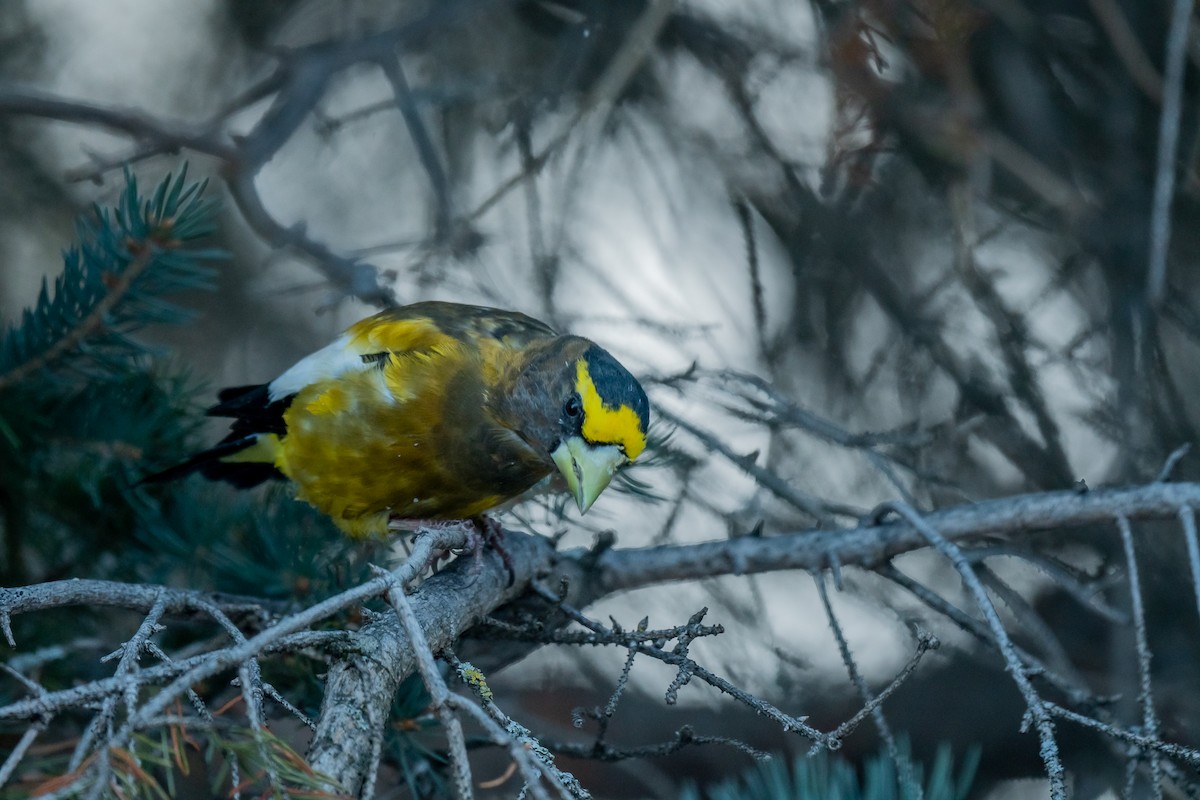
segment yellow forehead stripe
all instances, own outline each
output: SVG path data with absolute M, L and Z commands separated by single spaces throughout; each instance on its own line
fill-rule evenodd
M 581 358 L 577 362 L 576 390 L 581 398 L 583 413 L 582 433 L 586 441 L 598 444 L 613 444 L 622 446 L 627 457 L 632 461 L 646 448 L 645 434 L 641 429 L 640 420 L 634 409 L 624 404 L 615 410 L 607 406 L 599 395 L 588 370 L 586 360 Z

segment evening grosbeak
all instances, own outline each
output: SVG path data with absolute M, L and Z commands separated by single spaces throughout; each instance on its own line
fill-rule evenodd
M 167 480 L 195 472 L 246 488 L 274 478 L 292 481 L 297 496 L 327 515 L 350 536 L 380 535 L 407 522 L 477 519 L 486 512 L 539 491 L 569 490 L 581 512 L 587 512 L 619 468 L 635 460 L 645 449 L 650 404 L 639 382 L 607 351 L 585 338 L 558 334 L 547 325 L 521 313 L 445 302 L 423 302 L 382 311 L 351 326 L 329 345 L 304 358 L 270 383 L 224 389 L 208 415 L 233 418 L 230 434 L 216 446 L 146 480 Z

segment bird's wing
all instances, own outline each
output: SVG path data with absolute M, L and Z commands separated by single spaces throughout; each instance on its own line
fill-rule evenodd
M 304 358 L 267 386 L 271 401 L 280 401 L 317 382 L 330 380 L 348 373 L 373 369 L 390 357 L 419 356 L 452 347 L 454 341 L 484 350 L 495 348 L 506 351 L 519 351 L 534 341 L 553 337 L 555 333 L 549 326 L 524 314 L 477 306 L 432 301 L 386 310 L 360 321 L 328 345 Z
M 499 344 L 507 348 L 519 350 L 534 342 L 555 337 L 556 333 L 550 326 L 525 314 L 486 307 L 432 301 L 415 304 L 402 309 L 424 317 L 446 333 L 461 340 L 482 341 Z

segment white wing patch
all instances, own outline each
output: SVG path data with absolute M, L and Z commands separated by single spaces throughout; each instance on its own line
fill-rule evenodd
M 361 352 L 350 346 L 351 335 L 343 334 L 326 346 L 300 360 L 268 385 L 269 398 L 273 401 L 295 394 L 306 387 L 320 381 L 330 380 L 350 372 L 367 370 L 376 367 L 371 363 L 364 362 Z

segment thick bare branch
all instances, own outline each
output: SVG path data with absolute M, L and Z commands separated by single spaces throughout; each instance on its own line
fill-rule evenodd
M 0 116 L 8 114 L 29 116 L 97 126 L 116 132 L 127 134 L 139 140 L 152 141 L 162 146 L 164 152 L 186 149 L 212 156 L 230 162 L 236 155 L 236 149 L 227 136 L 194 129 L 201 126 L 168 123 L 137 110 L 95 104 L 80 100 L 58 97 L 35 89 L 0 83 Z
M 319 723 L 308 755 L 312 767 L 349 793 L 356 796 L 366 777 L 370 754 L 364 745 L 382 732 L 397 687 L 416 667 L 412 646 L 399 621 L 391 615 L 368 624 L 360 633 L 361 650 L 352 657 L 337 663 L 329 670 Z M 508 574 L 499 556 L 489 553 L 482 554 L 478 569 L 473 559 L 461 559 L 426 582 L 407 599 L 431 650 L 436 651 L 451 644 L 459 635 L 498 606 L 518 596 L 535 576 L 550 571 L 578 573 L 569 561 L 557 564 L 550 541 L 544 538 L 510 533 L 505 535 L 504 546 L 513 564 L 513 582 L 509 585 Z
M 21 587 L 7 588 L 0 587 L 0 612 L 13 616 L 47 609 L 80 606 L 122 608 L 148 614 L 161 596 L 164 616 L 189 615 L 209 615 L 209 608 L 217 608 L 236 621 L 264 626 L 276 615 L 267 608 L 274 602 L 263 599 L 207 593 L 192 590 L 167 588 L 150 584 L 134 584 L 92 579 L 67 579 Z
M 792 569 L 819 570 L 834 564 L 872 568 L 885 563 L 894 556 L 926 546 L 925 539 L 915 527 L 902 522 L 845 529 L 824 529 L 767 537 L 749 536 L 730 540 L 689 545 L 610 550 L 599 557 L 600 572 L 595 581 L 607 593 L 664 581 L 692 579 L 722 574 L 748 574 Z M 949 540 L 1004 534 L 1024 534 L 1099 523 L 1108 524 L 1119 513 L 1131 519 L 1173 519 L 1183 505 L 1194 505 L 1200 497 L 1200 484 L 1178 483 L 1079 492 L 1069 491 L 1032 494 L 955 507 L 926 515 L 926 520 Z

